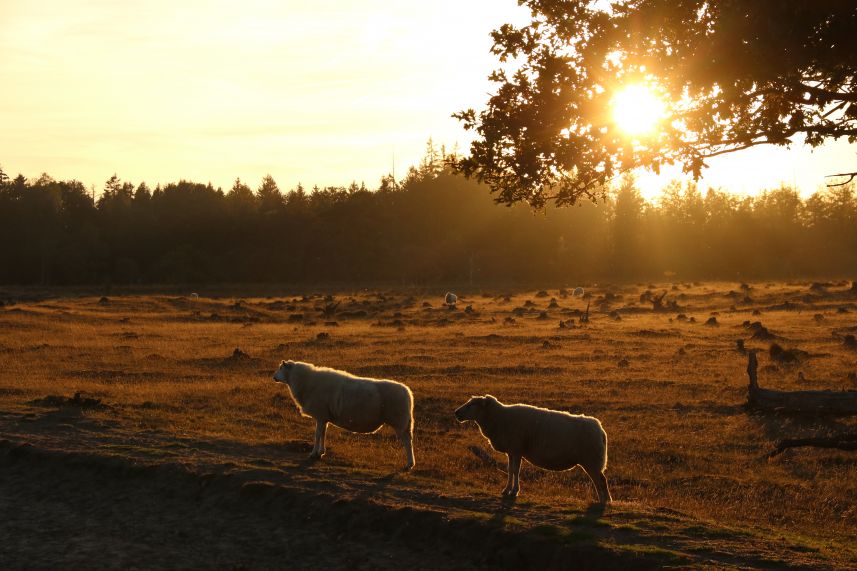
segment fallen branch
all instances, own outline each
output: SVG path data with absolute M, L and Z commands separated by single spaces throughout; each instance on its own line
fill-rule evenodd
M 838 449 L 849 451 L 857 451 L 857 434 L 847 434 L 833 437 L 826 437 L 787 439 L 781 440 L 773 451 L 767 456 L 771 458 L 780 454 L 789 448 L 810 446 L 811 447 Z
M 468 450 L 489 467 L 494 468 L 503 473 L 507 473 L 506 467 L 502 463 L 498 461 L 485 449 L 475 445 L 469 445 Z
M 802 391 L 781 391 L 759 388 L 757 377 L 758 363 L 755 350 L 749 353 L 747 372 L 749 377 L 748 398 L 748 406 L 753 409 L 768 410 L 782 412 L 845 415 L 857 415 L 857 392 L 851 391 L 836 391 L 824 390 Z

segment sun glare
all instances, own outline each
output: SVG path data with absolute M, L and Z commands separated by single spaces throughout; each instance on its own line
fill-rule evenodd
M 650 134 L 656 127 L 665 114 L 665 105 L 647 86 L 636 84 L 626 87 L 612 98 L 611 104 L 614 122 L 620 129 L 629 135 L 635 136 Z

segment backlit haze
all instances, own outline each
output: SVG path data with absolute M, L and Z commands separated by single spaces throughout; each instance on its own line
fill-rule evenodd
M 45 171 L 57 179 L 78 179 L 99 189 L 114 172 L 124 180 L 154 184 L 187 179 L 229 188 L 237 176 L 254 188 L 265 174 L 271 174 L 281 187 L 342 185 L 364 181 L 371 189 L 395 166 L 398 179 L 423 156 L 427 139 L 466 152 L 470 137 L 449 114 L 467 107 L 481 107 L 492 87 L 486 76 L 498 64 L 490 52 L 490 31 L 507 21 L 521 21 L 528 15 L 512 0 L 360 1 L 151 1 L 3 0 L 0 8 L 0 164 L 12 177 L 19 173 L 32 178 Z M 842 143 L 815 150 L 758 148 L 713 160 L 702 184 L 749 194 L 784 184 L 799 186 L 805 196 L 824 184 L 824 175 L 857 168 L 855 147 Z M 640 187 L 647 198 L 656 198 L 658 188 L 679 174 L 676 168 L 659 177 L 640 175 Z

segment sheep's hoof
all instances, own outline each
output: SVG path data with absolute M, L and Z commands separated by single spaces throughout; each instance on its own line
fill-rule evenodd
M 321 459 L 324 455 L 324 453 L 322 452 L 313 452 L 309 455 L 309 459 L 313 459 L 313 460 L 317 459 Z
M 403 467 L 402 471 L 405 472 L 411 471 L 414 468 L 415 464 L 416 463 L 409 463 Z
M 509 493 L 504 493 L 501 497 L 501 504 L 507 505 L 511 505 L 515 504 L 517 499 L 516 495 Z

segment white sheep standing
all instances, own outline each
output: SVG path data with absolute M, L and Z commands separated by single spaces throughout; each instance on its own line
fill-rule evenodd
M 604 472 L 607 465 L 607 436 L 599 420 L 595 418 L 521 404 L 505 405 L 491 395 L 475 396 L 455 411 L 458 422 L 474 421 L 495 450 L 508 455 L 507 483 L 502 495 L 516 498 L 520 489 L 519 478 L 522 457 L 534 465 L 548 470 L 563 471 L 580 465 L 591 479 L 596 489 L 600 504 L 612 502 Z
M 328 423 L 356 433 L 374 433 L 384 425 L 392 426 L 401 441 L 407 457 L 406 471 L 412 469 L 415 464 L 412 442 L 413 426 L 413 397 L 409 388 L 404 384 L 394 381 L 358 377 L 346 372 L 290 360 L 282 362 L 273 377 L 276 382 L 286 383 L 301 414 L 316 419 L 315 443 L 310 458 L 322 458 L 325 453 L 325 436 Z
M 583 287 L 577 287 L 573 290 L 572 295 L 575 297 L 583 297 L 585 292 Z

